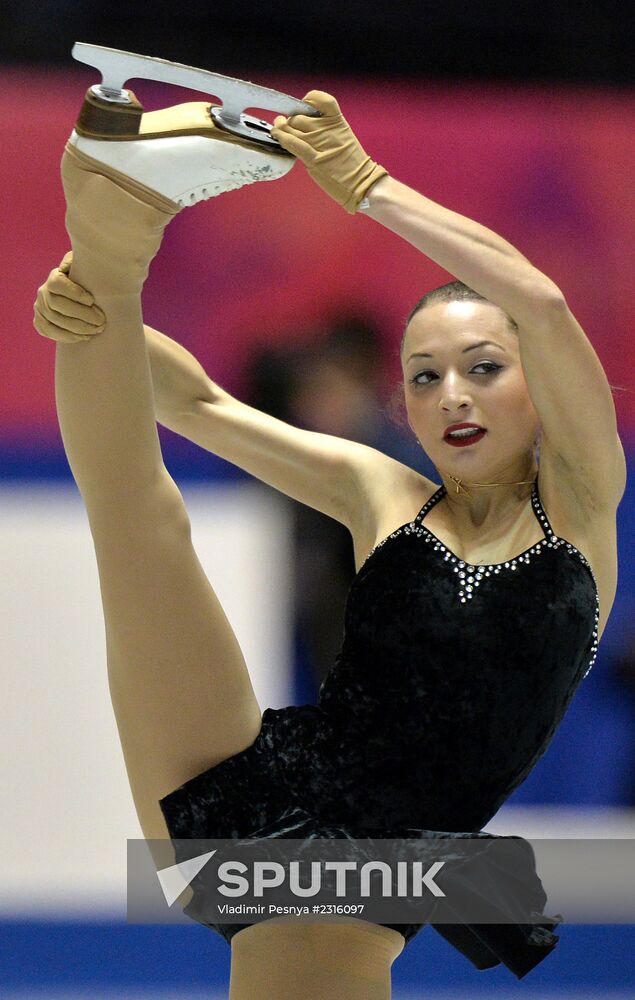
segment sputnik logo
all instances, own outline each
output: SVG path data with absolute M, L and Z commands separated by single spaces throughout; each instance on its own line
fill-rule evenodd
M 181 863 L 157 871 L 157 876 L 167 903 L 171 906 L 217 851 L 213 850 Z

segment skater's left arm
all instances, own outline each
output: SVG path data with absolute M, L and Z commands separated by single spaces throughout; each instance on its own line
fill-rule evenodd
M 580 497 L 593 497 L 596 505 L 614 508 L 625 490 L 626 468 L 623 449 L 618 435 L 615 409 L 608 380 L 595 350 L 569 308 L 562 290 L 513 246 L 485 226 L 440 205 L 392 177 L 365 153 L 342 114 L 335 97 L 313 90 L 303 99 L 320 109 L 322 117 L 295 116 L 275 118 L 273 134 L 283 146 L 302 160 L 316 183 L 351 214 L 362 213 L 397 234 L 457 278 L 508 313 L 518 324 L 521 361 L 530 396 L 542 425 L 543 446 L 559 457 L 570 482 L 580 484 Z
M 366 196 L 368 207 L 363 206 L 359 211 L 395 233 L 433 260 L 452 275 L 506 311 L 519 325 L 535 323 L 538 317 L 557 312 L 564 301 L 561 290 L 511 244 L 490 229 L 435 202 L 387 174 L 371 188 Z

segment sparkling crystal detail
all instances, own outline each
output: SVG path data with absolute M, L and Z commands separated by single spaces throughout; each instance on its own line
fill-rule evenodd
M 588 567 L 594 581 L 596 594 L 595 627 L 593 631 L 589 662 L 583 675 L 583 680 L 587 677 L 596 660 L 599 641 L 599 592 L 593 570 L 585 557 L 575 546 L 553 534 L 551 527 L 538 502 L 535 484 L 532 495 L 533 508 L 546 536 L 525 552 L 511 560 L 501 563 L 484 565 L 477 567 L 460 560 L 448 549 L 425 526 L 422 521 L 439 491 L 425 505 L 413 521 L 399 528 L 382 540 L 373 548 L 360 568 L 360 572 L 370 557 L 390 539 L 397 537 L 403 533 L 423 537 L 426 543 L 434 542 L 434 550 L 444 552 L 444 561 L 451 563 L 453 571 L 458 574 L 460 587 L 458 596 L 461 603 L 465 603 L 473 597 L 473 591 L 479 586 L 481 579 L 500 573 L 501 569 L 510 569 L 515 570 L 519 562 L 530 563 L 532 555 L 536 556 L 545 551 L 545 547 L 557 549 L 565 545 L 568 552 L 576 555 Z

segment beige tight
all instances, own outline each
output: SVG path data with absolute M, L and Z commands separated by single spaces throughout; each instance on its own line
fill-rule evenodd
M 391 965 L 405 945 L 404 937 L 392 929 L 362 921 L 346 923 L 303 923 L 277 918 L 252 925 L 239 932 L 232 938 L 232 951 L 229 1000 L 351 1000 L 389 1000 L 391 993 Z
M 145 838 L 168 838 L 158 800 L 190 778 L 252 744 L 261 727 L 261 714 L 240 646 L 192 545 L 189 519 L 179 490 L 164 466 L 156 426 L 150 368 L 145 343 L 140 295 L 150 262 L 158 249 L 171 212 L 142 200 L 91 169 L 92 160 L 66 152 L 61 164 L 67 204 L 66 223 L 74 250 L 71 277 L 92 292 L 107 316 L 104 332 L 84 343 L 56 344 L 56 400 L 58 417 L 67 457 L 86 507 L 97 560 L 105 624 L 109 687 L 131 791 Z

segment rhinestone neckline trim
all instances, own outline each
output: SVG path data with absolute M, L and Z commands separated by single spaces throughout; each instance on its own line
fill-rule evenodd
M 446 491 L 444 484 L 434 493 L 412 521 L 402 525 L 371 549 L 360 569 L 358 575 L 375 552 L 391 539 L 403 534 L 423 537 L 427 543 L 433 543 L 434 550 L 442 552 L 444 561 L 451 563 L 459 581 L 458 597 L 460 603 L 467 604 L 483 578 L 498 574 L 503 570 L 515 571 L 520 563 L 529 563 L 532 556 L 539 555 L 547 548 L 558 549 L 565 545 L 567 551 L 578 556 L 591 575 L 595 591 L 594 627 L 589 661 L 582 679 L 587 677 L 596 660 L 599 641 L 599 590 L 591 565 L 581 551 L 565 539 L 555 535 L 539 500 L 536 480 L 533 485 L 531 497 L 532 507 L 545 535 L 540 541 L 523 552 L 509 560 L 493 564 L 471 564 L 461 560 L 438 539 L 423 523 L 423 519 L 428 512 L 442 497 Z

